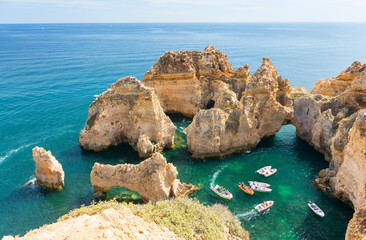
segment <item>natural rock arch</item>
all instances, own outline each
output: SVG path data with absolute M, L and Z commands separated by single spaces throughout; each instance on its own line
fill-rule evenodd
M 96 194 L 103 197 L 108 190 L 115 186 L 119 186 L 124 187 L 139 193 L 145 202 L 150 201 L 154 202 L 168 199 L 172 197 L 186 196 L 198 189 L 190 184 L 181 183 L 177 177 L 178 173 L 175 167 L 171 163 L 167 164 L 166 159 L 159 153 L 155 153 L 153 156 L 136 165 L 131 164 L 107 165 L 96 163 L 94 165 L 90 175 L 91 182 L 96 192 Z

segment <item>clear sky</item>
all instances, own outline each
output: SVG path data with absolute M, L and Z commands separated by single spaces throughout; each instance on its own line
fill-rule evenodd
M 366 0 L 0 0 L 0 23 L 80 23 L 127 22 L 366 22 Z

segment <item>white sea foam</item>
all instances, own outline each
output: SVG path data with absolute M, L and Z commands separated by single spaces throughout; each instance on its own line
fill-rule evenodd
M 18 149 L 13 149 L 9 151 L 3 156 L 0 157 L 0 163 L 4 162 L 5 160 L 15 154 L 19 151 L 30 146 L 31 145 L 33 144 L 25 144 L 27 145 L 23 145 L 17 148 Z
M 250 220 L 257 215 L 258 215 L 258 212 L 256 210 L 252 209 L 251 210 L 246 212 L 242 213 L 236 215 L 236 218 L 240 219 L 238 220 L 244 219 L 249 221 Z
M 218 170 L 217 170 L 214 174 L 211 180 L 210 185 L 214 185 L 214 183 L 219 174 L 219 172 L 220 174 L 223 169 L 222 168 Z

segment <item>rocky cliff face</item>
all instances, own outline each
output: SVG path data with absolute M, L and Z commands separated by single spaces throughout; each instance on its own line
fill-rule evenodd
M 204 52 L 193 51 L 177 52 L 170 51 L 165 53 L 150 69 L 145 75 L 143 82 L 146 86 L 153 87 L 156 91 L 162 106 L 165 112 L 180 113 L 187 116 L 192 117 L 197 114 L 200 109 L 206 109 L 208 105 L 217 101 L 217 81 L 221 81 L 226 83 L 229 89 L 235 92 L 239 98 L 244 90 L 247 81 L 249 77 L 249 69 L 248 65 L 241 67 L 234 71 L 225 54 L 221 51 L 217 50 L 211 45 L 208 45 Z
M 103 196 L 108 190 L 114 186 L 121 186 L 137 192 L 140 194 L 144 201 L 150 201 L 154 202 L 168 199 L 172 197 L 179 197 L 188 195 L 198 189 L 190 184 L 181 183 L 177 177 L 178 173 L 176 168 L 171 163 L 167 164 L 166 159 L 159 153 L 155 153 L 153 156 L 136 165 L 129 164 L 109 165 L 105 165 L 97 163 L 94 164 L 91 174 L 90 173 L 91 182 L 97 194 Z
M 337 78 L 333 78 L 329 80 L 322 80 L 316 83 L 310 94 L 299 94 L 294 100 L 293 108 L 294 110 L 294 117 L 291 122 L 297 127 L 297 135 L 311 144 L 314 148 L 323 153 L 328 161 L 330 161 L 329 168 L 320 171 L 319 177 L 316 181 L 320 188 L 325 192 L 328 186 L 333 190 L 335 196 L 351 206 L 355 209 L 354 218 L 350 221 L 345 239 L 366 239 L 366 171 L 366 65 L 361 66 L 360 62 L 355 62 L 348 68 L 339 74 Z
M 50 151 L 46 151 L 44 148 L 38 147 L 32 148 L 33 158 L 34 162 L 35 160 L 36 168 L 34 174 L 36 178 L 36 183 L 43 185 L 49 188 L 56 189 L 62 188 L 64 185 L 64 172 L 60 163 L 52 155 Z
M 194 157 L 199 157 L 222 156 L 245 149 L 251 149 L 255 147 L 263 137 L 271 136 L 277 132 L 292 116 L 291 99 L 292 88 L 290 87 L 288 79 L 283 79 L 277 72 L 269 58 L 264 58 L 261 66 L 246 83 L 240 102 L 237 98 L 238 94 L 231 90 L 229 85 L 221 81 L 221 86 L 217 87 L 217 100 L 215 104 L 215 108 L 208 110 L 201 110 L 193 119 L 192 123 L 187 129 L 187 143 L 188 149 Z
M 90 105 L 88 118 L 84 129 L 80 131 L 79 140 L 79 144 L 83 149 L 98 151 L 106 149 L 111 146 L 115 146 L 121 143 L 127 142 L 137 151 L 141 157 L 149 157 L 152 153 L 160 151 L 166 147 L 172 147 L 174 143 L 174 134 L 176 128 L 171 121 L 165 114 L 153 89 L 146 87 L 138 80 L 132 77 L 126 77 L 113 84 Z
M 329 96 L 336 96 L 344 92 L 351 85 L 352 81 L 358 77 L 361 73 L 365 71 L 366 67 L 366 64 L 362 65 L 357 61 L 355 61 L 352 65 L 345 70 L 341 72 L 338 76 L 334 78 L 326 79 L 321 80 L 316 83 L 311 91 L 312 94 L 319 94 Z

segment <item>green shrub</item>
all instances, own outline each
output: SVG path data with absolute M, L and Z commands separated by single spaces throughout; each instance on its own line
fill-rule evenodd
M 193 239 L 197 238 L 202 239 L 227 239 L 229 234 L 232 236 L 243 238 L 247 237 L 247 234 L 241 226 L 240 223 L 225 206 L 217 204 L 210 207 L 205 206 L 197 200 L 186 198 L 178 198 L 178 199 L 162 201 L 155 203 L 142 204 L 124 203 L 118 203 L 117 201 L 113 200 L 106 202 L 93 203 L 92 205 L 79 208 L 72 211 L 58 220 L 59 221 L 85 214 L 92 215 L 109 208 L 119 209 L 122 206 L 128 206 L 134 214 L 149 222 L 154 222 L 160 226 L 164 226 L 174 233 L 178 236 L 187 239 Z

